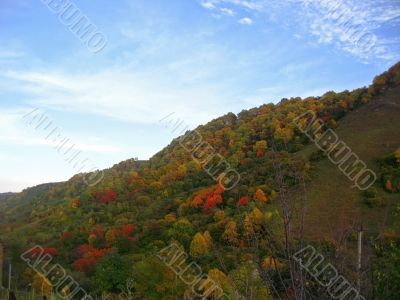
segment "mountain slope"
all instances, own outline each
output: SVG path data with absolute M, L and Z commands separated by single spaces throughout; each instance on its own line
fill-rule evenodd
M 356 228 L 360 223 L 364 223 L 370 254 L 378 235 L 398 238 L 400 226 L 397 215 L 400 184 L 397 176 L 399 167 L 393 152 L 400 146 L 399 123 L 400 63 L 387 72 L 377 77 L 371 87 L 337 93 L 329 92 L 321 97 L 283 99 L 278 105 L 268 104 L 237 114 L 229 113 L 177 138 L 148 161 L 142 162 L 128 160 L 104 171 L 104 179 L 95 186 L 87 186 L 80 173 L 66 182 L 40 185 L 26 190 L 9 200 L 0 201 L 0 235 L 11 250 L 17 272 L 24 275 L 26 267 L 19 259 L 19 254 L 34 245 L 42 245 L 91 292 L 98 294 L 102 288 L 115 293 L 123 283 L 117 282 L 111 286 L 101 281 L 107 277 L 127 279 L 125 273 L 104 272 L 108 257 L 131 264 L 138 298 L 159 299 L 181 299 L 188 288 L 177 283 L 174 287 L 169 286 L 174 276 L 154 255 L 174 240 L 232 297 L 239 295 L 248 300 L 253 289 L 259 291 L 255 299 L 276 298 L 288 298 L 300 286 L 291 276 L 299 271 L 292 264 L 292 253 L 305 242 L 314 243 L 353 280 L 357 274 L 352 260 L 354 253 Z M 351 187 L 352 183 L 329 160 L 319 153 L 313 143 L 295 124 L 295 119 L 311 109 L 326 125 L 323 130 L 333 129 L 338 135 L 379 177 L 373 188 L 366 193 Z M 226 189 L 204 170 L 214 164 L 215 168 L 222 160 L 240 175 L 240 181 L 230 189 Z M 207 157 L 199 151 L 189 152 L 181 144 L 197 134 L 205 143 L 200 149 L 218 153 L 220 157 L 214 156 L 206 163 L 201 162 Z M 243 288 L 239 274 L 253 274 L 252 289 Z M 365 292 L 372 293 L 371 278 L 378 282 L 381 277 L 365 273 Z M 308 299 L 321 299 L 321 290 L 311 283 Z M 21 285 L 34 281 L 35 275 L 31 274 L 21 279 Z M 366 198 L 380 204 L 373 208 L 366 206 Z M 304 236 L 302 232 L 302 212 L 304 212 Z M 153 275 L 155 269 L 160 276 Z

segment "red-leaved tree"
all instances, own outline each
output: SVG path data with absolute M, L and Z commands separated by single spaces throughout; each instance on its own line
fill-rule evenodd
M 247 206 L 249 202 L 249 198 L 246 196 L 242 196 L 239 200 L 238 204 L 239 208 L 241 206 Z
M 93 193 L 92 195 L 95 200 L 99 202 L 104 204 L 108 204 L 116 200 L 118 194 L 110 188 L 110 189 L 105 190 Z

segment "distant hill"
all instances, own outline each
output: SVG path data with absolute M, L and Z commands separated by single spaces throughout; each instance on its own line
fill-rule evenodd
M 9 199 L 10 198 L 14 196 L 15 195 L 17 194 L 15 193 L 7 192 L 9 193 L 0 193 L 0 201 Z

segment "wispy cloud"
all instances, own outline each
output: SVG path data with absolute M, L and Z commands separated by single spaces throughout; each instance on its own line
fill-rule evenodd
M 39 136 L 37 137 L 29 131 L 27 127 L 24 123 L 23 116 L 33 109 L 30 108 L 19 108 L 10 110 L 4 109 L 0 111 L 0 144 L 11 145 L 36 146 L 54 147 L 54 143 Z M 122 151 L 122 148 L 104 143 L 100 140 L 89 142 L 95 139 L 82 138 L 76 137 L 80 135 L 74 133 L 76 148 L 85 151 L 95 153 L 113 153 Z
M 26 55 L 22 50 L 14 47 L 6 46 L 3 45 L 2 49 L 0 49 L 0 65 L 4 66 L 8 66 L 13 64 L 17 62 L 21 59 L 25 57 Z
M 19 58 L 25 55 L 24 54 L 24 53 L 20 51 L 1 50 L 0 50 L 0 60 L 2 59 L 15 58 Z
M 247 17 L 240 19 L 238 22 L 243 25 L 251 25 L 253 24 L 253 20 Z
M 399 53 L 400 42 L 392 43 L 396 40 L 391 37 L 392 44 L 387 43 L 387 36 L 383 35 L 381 29 L 388 26 L 394 28 L 399 26 L 400 8 L 400 2 L 388 0 L 368 1 L 351 1 L 347 0 L 333 1 L 315 1 L 301 0 L 302 4 L 302 14 L 298 17 L 304 29 L 309 31 L 310 34 L 316 38 L 318 43 L 322 44 L 333 45 L 335 48 L 348 53 L 356 57 L 362 61 L 367 62 L 379 59 L 392 62 L 400 58 Z
M 232 16 L 236 15 L 235 14 L 235 12 L 231 9 L 223 7 L 223 8 L 220 9 L 221 13 L 225 15 Z
M 26 101 L 31 105 L 56 110 L 99 115 L 132 123 L 156 123 L 159 118 L 172 110 L 176 110 L 187 116 L 192 125 L 197 125 L 206 121 L 212 116 L 217 116 L 219 111 L 225 111 L 223 101 L 226 97 L 219 90 L 217 85 L 196 80 L 192 83 L 189 75 L 184 81 L 176 78 L 185 75 L 186 71 L 181 73 L 181 68 L 187 70 L 189 62 L 176 62 L 158 70 L 136 72 L 119 68 L 113 68 L 97 72 L 79 72 L 73 73 L 50 71 L 37 72 L 18 71 L 6 72 L 3 78 L 14 83 L 10 87 L 15 91 L 25 92 L 31 95 L 31 99 Z M 192 105 L 186 105 L 189 100 Z
M 228 4 L 238 9 L 238 15 L 254 13 L 254 16 L 241 17 L 238 22 L 244 25 L 252 25 L 255 16 L 264 15 L 267 20 L 279 24 L 285 28 L 290 27 L 296 30 L 296 37 L 303 36 L 308 37 L 308 41 L 323 45 L 330 45 L 334 48 L 349 54 L 364 62 L 369 62 L 377 59 L 392 62 L 400 59 L 400 43 L 395 35 L 390 37 L 386 36 L 387 32 L 400 31 L 400 2 L 395 0 L 360 1 L 346 0 L 338 0 L 334 1 L 320 0 L 313 1 L 307 0 L 272 0 L 268 1 L 262 0 L 212 0 L 213 8 L 221 8 Z M 364 43 L 370 43 L 374 47 L 365 47 Z M 365 34 L 361 41 L 358 35 Z M 388 29 L 383 35 L 382 28 Z

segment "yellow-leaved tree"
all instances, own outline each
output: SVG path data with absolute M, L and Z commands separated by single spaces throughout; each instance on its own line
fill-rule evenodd
M 253 223 L 259 226 L 263 224 L 263 213 L 256 207 L 252 210 L 251 217 L 253 221 Z
M 212 288 L 214 290 L 213 291 L 210 296 L 214 299 L 220 299 L 224 298 L 223 293 L 227 294 L 230 289 L 228 279 L 225 273 L 216 268 L 209 270 L 208 275 L 208 281 L 209 285 L 208 288 Z M 220 289 L 212 287 L 216 284 L 219 288 Z M 207 291 L 207 287 L 205 290 Z M 207 295 L 202 295 L 205 296 Z
M 190 255 L 193 257 L 200 257 L 207 253 L 208 253 L 209 248 L 206 240 L 202 234 L 200 233 L 196 233 L 190 245 Z
M 205 231 L 203 235 L 204 238 L 206 242 L 207 246 L 207 250 L 208 252 L 211 251 L 212 247 L 212 238 L 209 232 L 210 231 Z
M 271 192 L 271 196 L 270 194 L 272 200 L 276 200 L 278 197 L 278 193 L 276 191 L 272 190 Z
M 246 212 L 244 218 L 243 222 L 244 232 L 246 239 L 247 237 L 248 242 L 250 242 L 250 240 L 254 238 L 254 229 L 253 224 L 248 214 Z
M 39 294 L 42 296 L 47 296 L 49 297 L 52 293 L 52 285 L 50 281 L 41 274 L 40 275 L 39 273 L 34 276 L 32 284 L 32 288 Z
M 232 221 L 230 221 L 226 224 L 225 229 L 225 230 L 222 237 L 223 237 L 223 239 L 229 243 L 234 246 L 237 246 L 239 242 L 237 230 L 237 226 L 236 222 Z

